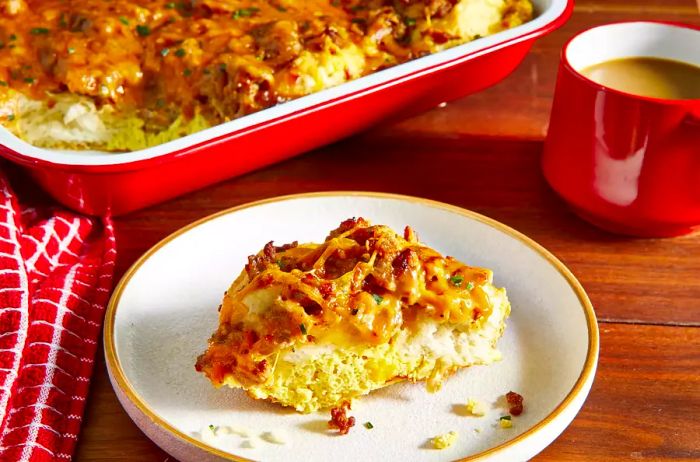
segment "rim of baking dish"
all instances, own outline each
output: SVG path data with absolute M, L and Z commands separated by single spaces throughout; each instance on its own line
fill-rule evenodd
M 56 150 L 36 147 L 22 140 L 0 125 L 0 149 L 0 154 L 20 164 L 82 167 L 113 167 L 132 168 L 153 162 L 161 162 L 171 157 L 185 154 L 225 138 L 237 137 L 262 129 L 271 124 L 276 124 L 394 85 L 403 81 L 426 75 L 497 50 L 544 34 L 562 25 L 569 17 L 573 9 L 573 0 L 550 0 L 549 5 L 534 19 L 519 26 L 464 44 L 403 63 L 318 92 L 217 125 L 172 141 L 141 150 L 119 153 L 92 150 L 84 151 Z
M 537 253 L 553 266 L 567 282 L 576 295 L 583 310 L 588 332 L 588 343 L 585 362 L 578 378 L 569 392 L 553 411 L 526 431 L 512 439 L 484 451 L 459 459 L 458 462 L 482 461 L 510 449 L 526 440 L 535 437 L 556 419 L 562 416 L 568 408 L 592 383 L 596 370 L 599 348 L 599 334 L 597 321 L 593 306 L 581 284 L 569 269 L 554 255 L 529 237 L 498 221 L 467 209 L 441 202 L 413 196 L 387 193 L 360 191 L 329 191 L 288 195 L 255 201 L 230 208 L 205 217 L 181 228 L 163 239 L 141 256 L 126 272 L 117 285 L 107 307 L 103 334 L 105 355 L 107 366 L 114 380 L 112 386 L 118 386 L 127 398 L 159 429 L 172 435 L 180 440 L 208 453 L 234 462 L 252 462 L 250 460 L 210 446 L 177 429 L 156 413 L 137 392 L 126 376 L 117 353 L 114 331 L 116 313 L 123 291 L 143 264 L 160 249 L 178 237 L 199 226 L 223 216 L 257 206 L 292 200 L 329 197 L 344 197 L 351 196 L 398 200 L 421 204 L 461 215 L 487 225 L 519 241 Z

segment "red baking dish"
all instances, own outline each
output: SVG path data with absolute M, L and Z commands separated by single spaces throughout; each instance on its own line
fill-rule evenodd
M 402 64 L 202 131 L 152 148 L 126 153 L 110 153 L 91 151 L 63 151 L 37 148 L 19 139 L 0 126 L 0 154 L 26 168 L 39 184 L 62 204 L 86 214 L 123 214 L 284 159 L 355 133 L 390 117 L 422 110 L 479 91 L 500 81 L 512 72 L 526 55 L 535 39 L 554 30 L 567 20 L 573 8 L 573 0 L 535 0 L 536 16 L 532 21 L 512 29 Z

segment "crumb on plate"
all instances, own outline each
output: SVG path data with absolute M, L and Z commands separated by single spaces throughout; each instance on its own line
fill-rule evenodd
M 282 445 L 286 444 L 287 440 L 286 436 L 282 433 L 273 431 L 269 431 L 262 434 L 261 439 L 273 444 L 277 444 Z
M 218 433 L 225 434 L 229 434 L 236 435 L 241 437 L 246 438 L 250 437 L 251 435 L 249 431 L 242 427 L 236 426 L 221 426 L 218 431 Z
M 259 439 L 255 437 L 251 437 L 251 438 L 245 440 L 241 443 L 240 447 L 244 448 L 253 449 L 258 447 L 259 445 Z
M 432 440 L 433 447 L 436 449 L 444 449 L 449 447 L 456 441 L 458 434 L 453 431 L 448 432 L 448 433 L 434 437 Z
M 469 414 L 473 416 L 480 417 L 486 415 L 486 409 L 484 405 L 480 402 L 476 401 L 475 399 L 469 398 L 466 404 L 466 409 Z
M 519 394 L 510 390 L 506 395 L 506 399 L 509 405 L 510 405 L 509 409 L 509 413 L 514 416 L 517 416 L 523 413 L 523 397 Z
M 328 423 L 329 428 L 334 429 L 338 429 L 340 434 L 344 435 L 348 433 L 351 427 L 355 426 L 355 418 L 351 416 L 347 417 L 347 410 L 351 409 L 350 401 L 344 401 L 341 405 L 335 408 L 331 409 L 331 418 Z
M 499 426 L 502 428 L 510 428 L 514 425 L 512 423 L 511 416 L 507 415 L 505 416 L 500 417 L 499 422 Z

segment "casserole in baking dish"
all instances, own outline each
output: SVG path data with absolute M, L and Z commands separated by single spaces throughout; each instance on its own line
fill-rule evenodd
M 486 88 L 500 81 L 514 70 L 529 50 L 534 40 L 562 25 L 573 10 L 573 0 L 533 0 L 533 19 L 519 26 L 380 70 L 353 80 L 252 113 L 152 147 L 113 154 L 101 149 L 52 149 L 33 146 L 0 126 L 0 155 L 24 166 L 38 183 L 64 205 L 87 214 L 121 214 L 150 205 L 326 144 L 357 132 L 389 118 L 408 115 Z
M 0 22 L 0 121 L 14 134 L 33 145 L 50 148 L 97 149 L 108 151 L 131 151 L 150 147 L 401 63 L 522 24 L 532 18 L 532 5 L 529 0 L 184 0 L 140 0 L 67 2 L 60 0 L 19 0 L 9 3 Z

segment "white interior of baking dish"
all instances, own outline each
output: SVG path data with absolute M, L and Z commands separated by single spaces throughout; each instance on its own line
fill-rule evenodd
M 80 151 L 44 149 L 33 146 L 21 140 L 0 125 L 0 144 L 25 156 L 54 163 L 70 165 L 107 165 L 122 164 L 151 158 L 177 151 L 268 121 L 284 117 L 327 101 L 348 96 L 369 88 L 380 90 L 383 85 L 394 85 L 396 81 L 409 76 L 415 77 L 423 72 L 428 73 L 434 72 L 436 67 L 449 64 L 453 61 L 466 55 L 472 58 L 507 45 L 509 41 L 526 36 L 555 21 L 565 11 L 568 0 L 533 0 L 537 16 L 531 21 L 520 26 L 443 51 L 404 63 L 316 93 L 221 124 L 181 138 L 146 149 L 123 153 L 111 153 L 87 150 Z

